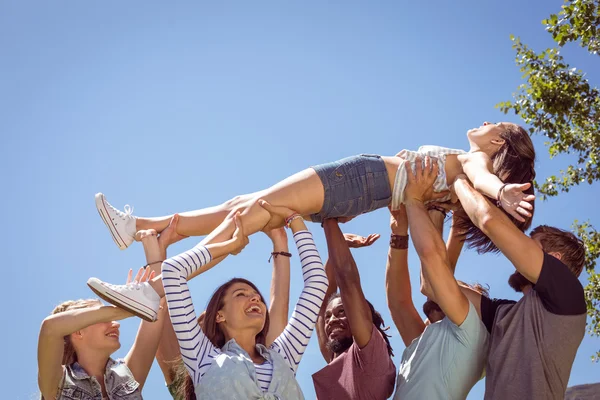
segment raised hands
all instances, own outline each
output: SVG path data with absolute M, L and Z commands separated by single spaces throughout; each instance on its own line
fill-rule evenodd
M 524 184 L 507 184 L 501 188 L 498 198 L 503 209 L 510 215 L 522 223 L 526 220 L 522 217 L 530 217 L 533 215 L 529 212 L 533 210 L 533 206 L 530 202 L 534 200 L 536 195 L 523 193 L 532 186 L 529 182 Z

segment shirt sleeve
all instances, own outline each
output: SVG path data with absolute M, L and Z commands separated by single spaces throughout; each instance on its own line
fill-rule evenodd
M 537 282 L 534 286 L 534 289 L 539 296 L 545 309 L 553 314 L 564 315 L 577 315 L 586 313 L 586 306 L 584 292 L 583 288 L 579 280 L 569 269 L 569 268 L 558 259 L 544 252 L 544 258 L 541 272 Z
M 204 334 L 199 326 L 187 284 L 187 277 L 212 259 L 210 252 L 203 245 L 199 245 L 194 248 L 174 257 L 165 260 L 162 265 L 162 277 L 169 314 L 180 348 L 183 361 L 195 385 L 199 383 L 201 378 L 211 365 L 213 360 L 220 352 Z
M 354 343 L 352 346 L 352 356 L 356 362 L 366 374 L 380 376 L 386 374 L 391 367 L 395 370 L 395 366 L 391 361 L 391 355 L 389 354 L 387 342 L 385 340 L 382 333 L 372 324 L 372 329 L 371 336 L 368 343 L 362 349 Z
M 328 282 L 325 270 L 311 233 L 307 231 L 300 231 L 293 234 L 297 246 L 302 267 L 304 286 L 299 299 L 294 309 L 292 316 L 281 335 L 272 343 L 271 348 L 279 352 L 288 363 L 291 369 L 295 373 L 304 352 L 309 342 L 328 286 Z
M 497 310 L 500 306 L 505 305 L 509 305 L 516 304 L 516 302 L 511 300 L 499 299 L 491 299 L 485 296 L 481 296 L 481 318 L 488 332 L 491 334 L 494 320 L 496 315 Z
M 464 321 L 460 325 L 456 325 L 450 321 L 448 321 L 456 338 L 457 338 L 459 342 L 465 346 L 473 345 L 488 338 L 488 333 L 478 314 L 474 305 L 469 300 L 469 311 Z

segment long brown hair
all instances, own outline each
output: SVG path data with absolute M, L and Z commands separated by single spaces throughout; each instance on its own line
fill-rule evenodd
M 516 184 L 532 183 L 531 187 L 523 193 L 534 194 L 533 183 L 536 175 L 534 167 L 535 161 L 535 150 L 529 134 L 521 127 L 515 124 L 508 124 L 506 129 L 499 136 L 505 141 L 491 158 L 494 174 L 505 183 Z M 464 213 L 455 213 L 456 219 L 456 227 L 463 233 L 463 237 L 469 248 L 475 248 L 478 253 L 499 252 L 498 248 L 494 244 Z M 500 208 L 508 217 L 514 225 L 518 227 L 521 231 L 525 231 L 531 226 L 535 205 L 531 202 L 534 207 L 531 211 L 532 217 L 526 218 L 524 222 L 518 221 Z
M 216 321 L 217 313 L 225 306 L 225 296 L 229 288 L 236 283 L 243 283 L 248 285 L 254 289 L 259 295 L 262 302 L 265 303 L 264 298 L 257 287 L 251 282 L 242 278 L 233 278 L 215 290 L 208 303 L 204 314 L 204 318 L 200 317 L 198 322 L 203 332 L 215 347 L 222 348 L 226 343 L 225 335 L 220 326 Z M 175 377 L 173 381 L 176 385 L 175 399 L 196 400 L 194 384 L 181 358 L 175 361 L 174 372 L 175 370 Z M 265 315 L 265 322 L 262 330 L 256 336 L 256 343 L 265 345 L 270 322 L 268 308 Z M 177 384 L 177 382 L 183 382 L 183 384 Z

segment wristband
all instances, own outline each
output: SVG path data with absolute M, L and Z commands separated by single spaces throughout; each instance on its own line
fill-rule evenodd
M 148 266 L 159 263 L 161 263 L 165 260 L 161 260 L 159 261 L 151 262 L 143 266 L 142 268 L 146 269 Z
M 505 188 L 508 184 L 509 183 L 504 183 L 500 188 L 498 191 L 496 199 L 496 203 L 497 207 L 502 208 L 501 196 Z
M 390 247 L 394 249 L 400 249 L 398 250 L 408 249 L 409 235 L 401 235 L 391 234 L 390 241 Z
M 272 258 L 277 258 L 278 254 L 279 255 L 291 258 L 292 256 L 292 254 L 288 252 L 284 252 L 282 251 L 280 252 L 272 252 L 270 258 L 269 256 L 268 262 L 270 262 Z
M 297 213 L 293 213 L 293 214 L 289 216 L 285 219 L 285 223 L 288 228 L 290 228 L 290 226 L 293 220 L 300 218 L 302 218 L 302 216 L 301 215 Z

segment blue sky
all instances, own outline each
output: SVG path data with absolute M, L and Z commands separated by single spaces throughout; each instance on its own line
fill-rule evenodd
M 36 348 L 39 325 L 56 304 L 64 300 L 93 296 L 84 283 L 92 275 L 111 282 L 124 281 L 128 269 L 143 265 L 143 250 L 138 244 L 123 253 L 116 248 L 94 207 L 93 194 L 102 190 L 114 205 L 132 204 L 137 215 L 160 215 L 215 205 L 235 195 L 262 189 L 308 166 L 360 153 L 390 155 L 428 143 L 467 149 L 466 130 L 489 120 L 520 121 L 514 116 L 504 117 L 493 105 L 509 98 L 521 81 L 508 36 L 513 33 L 538 50 L 553 45 L 540 21 L 560 9 L 561 0 L 484 2 L 469 0 L 458 2 L 316 2 L 176 2 L 141 1 L 69 2 L 0 1 L 0 130 L 2 137 L 0 168 L 4 190 L 0 202 L 3 212 L 2 252 L 5 260 L 4 357 L 12 372 L 3 376 L 6 399 L 31 399 L 36 394 Z M 343 230 L 360 234 L 379 233 L 384 237 L 370 248 L 354 251 L 362 277 L 364 292 L 391 325 L 383 290 L 389 226 L 387 209 L 352 220 Z M 255 235 L 244 252 L 191 282 L 194 304 L 201 309 L 216 286 L 233 276 L 247 276 L 267 294 L 271 270 L 267 262 L 271 244 L 264 235 Z M 568 228 L 575 218 L 600 223 L 600 213 L 588 198 L 598 191 L 586 185 L 537 206 L 534 225 L 542 223 Z M 481 256 L 467 250 L 458 263 L 457 278 L 490 284 L 493 297 L 519 298 L 505 283 L 513 268 L 502 256 Z M 570 385 L 598 381 L 600 367 L 588 359 L 600 346 L 600 339 L 584 338 L 571 373 Z M 307 399 L 315 398 L 310 375 L 325 366 L 313 338 L 297 375 Z M 571 64 L 588 72 L 593 84 L 600 80 L 598 60 L 573 46 L 563 52 Z M 535 138 L 538 176 L 543 177 L 565 165 L 566 158 L 549 159 L 541 138 Z M 155 365 L 145 386 L 145 399 L 168 398 L 159 369 Z M 122 348 L 116 356 L 123 356 L 131 345 L 139 320 L 132 319 L 122 322 Z M 292 305 L 300 293 L 300 268 L 297 257 L 292 259 Z M 413 249 L 409 256 L 413 287 L 418 287 L 418 259 Z M 327 252 L 319 225 L 310 226 L 323 256 Z M 393 326 L 396 365 L 404 347 Z M 171 255 L 194 245 L 194 237 L 172 247 Z M 473 390 L 468 399 L 483 398 L 482 381 Z M 425 299 L 416 291 L 413 296 L 419 308 Z

